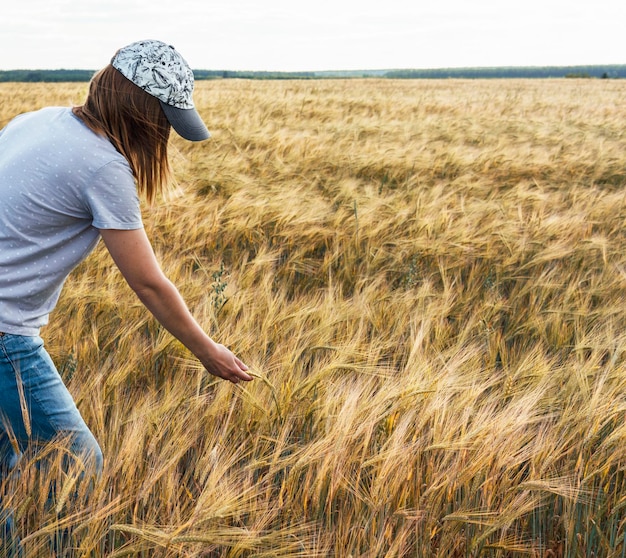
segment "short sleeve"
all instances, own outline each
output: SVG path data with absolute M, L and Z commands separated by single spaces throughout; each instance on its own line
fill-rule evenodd
M 126 230 L 139 229 L 143 227 L 139 200 L 136 185 L 129 167 L 124 161 L 113 161 L 98 169 L 85 191 L 85 202 L 92 217 L 92 225 L 99 229 L 117 229 Z

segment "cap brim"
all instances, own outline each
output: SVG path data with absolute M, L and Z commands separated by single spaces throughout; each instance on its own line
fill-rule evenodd
M 187 109 L 182 109 L 172 106 L 160 101 L 160 103 L 165 115 L 175 131 L 182 137 L 190 141 L 201 141 L 210 138 L 210 133 L 195 108 Z

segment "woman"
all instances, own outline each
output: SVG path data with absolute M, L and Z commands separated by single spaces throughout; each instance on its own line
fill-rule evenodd
M 200 361 L 210 373 L 234 383 L 252 380 L 245 365 L 227 348 L 213 341 L 194 320 L 175 286 L 163 275 L 143 228 L 138 193 L 150 202 L 166 183 L 169 173 L 167 148 L 170 126 L 187 140 L 200 141 L 210 136 L 192 102 L 193 74 L 186 62 L 174 48 L 156 40 L 138 41 L 119 50 L 108 66 L 93 77 L 85 104 L 74 109 L 51 107 L 16 117 L 0 133 L 0 424 L 0 446 L 5 464 L 10 466 L 29 443 L 43 443 L 64 434 L 70 437 L 72 451 L 87 459 L 97 473 L 102 469 L 102 453 L 43 346 L 38 330 L 46 324 L 68 273 L 90 253 L 101 236 L 116 265 L 141 301 L 165 328 L 178 338 Z

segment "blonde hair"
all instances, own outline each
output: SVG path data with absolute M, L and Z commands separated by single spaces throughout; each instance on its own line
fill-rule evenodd
M 171 172 L 168 157 L 168 143 L 171 127 L 161 107 L 158 99 L 148 94 L 125 77 L 109 64 L 91 79 L 87 98 L 82 106 L 74 107 L 73 112 L 94 132 L 105 135 L 122 155 L 127 159 L 137 184 L 138 191 L 150 202 L 167 187 Z

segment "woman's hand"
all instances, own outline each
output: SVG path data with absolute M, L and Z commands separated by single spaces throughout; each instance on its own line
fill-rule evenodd
M 213 347 L 207 356 L 201 355 L 196 355 L 208 372 L 220 378 L 230 381 L 235 384 L 241 381 L 251 381 L 253 378 L 247 373 L 248 367 L 239 359 L 224 345 L 213 343 Z
M 157 261 L 149 241 L 143 229 L 136 230 L 100 230 L 101 235 L 115 263 L 130 286 L 142 302 L 161 324 L 193 353 L 210 373 L 218 377 L 235 383 L 254 379 L 246 372 L 248 368 L 226 347 L 213 341 L 202 329 L 192 316 L 176 287 L 165 277 Z

